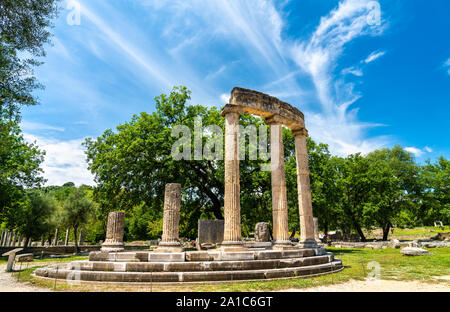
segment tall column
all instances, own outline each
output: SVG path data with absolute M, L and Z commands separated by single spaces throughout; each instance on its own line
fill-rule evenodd
M 10 246 L 11 238 L 11 233 L 9 230 L 7 233 L 5 246 L 8 247 Z
M 108 216 L 107 230 L 105 242 L 102 245 L 101 251 L 106 252 L 119 252 L 124 250 L 124 246 L 123 239 L 124 232 L 125 212 L 111 212 Z
M 70 228 L 67 228 L 66 231 L 65 240 L 64 245 L 67 246 L 68 246 L 69 240 Z
M 308 133 L 304 128 L 300 130 L 296 130 L 292 132 L 294 136 L 295 140 L 296 161 L 297 167 L 298 200 L 299 204 L 300 226 L 300 241 L 298 246 L 302 248 L 315 248 L 317 245 L 314 236 L 314 226 L 311 197 L 307 147 L 306 140 Z
M 316 217 L 313 218 L 314 226 L 314 234 L 315 240 L 317 243 L 321 243 L 321 241 L 319 237 L 319 225 L 318 218 Z
M 284 160 L 284 150 L 282 132 L 282 125 L 271 118 L 266 120 L 266 123 L 270 125 L 270 132 L 271 136 L 270 140 L 271 156 L 271 173 L 272 195 L 273 232 L 274 245 L 273 249 L 284 249 L 293 246 L 289 240 L 288 217 L 287 192 L 286 187 L 285 165 Z
M 224 239 L 219 249 L 226 251 L 245 250 L 241 237 L 241 223 L 240 200 L 239 157 L 239 118 L 240 114 L 237 108 L 232 105 L 228 104 L 221 113 L 225 118 L 225 183 L 224 206 Z
M 17 232 L 15 229 L 13 232 L 13 237 L 11 245 L 13 247 L 15 247 L 17 236 Z
M 174 183 L 170 183 L 165 185 L 164 209 L 163 226 L 163 230 L 162 239 L 155 251 L 158 252 L 181 252 L 184 250 L 179 240 L 179 223 L 180 217 L 181 195 L 181 184 Z
M 4 230 L 2 230 L 1 233 L 0 246 L 3 246 L 4 242 L 5 235 L 6 231 Z
M 54 240 L 53 245 L 56 246 L 58 245 L 58 233 L 59 231 L 57 227 L 55 230 Z
M 84 245 L 85 233 L 85 231 L 81 230 L 80 230 L 78 243 L 80 247 L 81 246 Z

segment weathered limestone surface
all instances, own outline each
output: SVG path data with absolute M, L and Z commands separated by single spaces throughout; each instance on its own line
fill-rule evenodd
M 179 223 L 180 217 L 181 195 L 181 185 L 176 183 L 171 183 L 165 185 L 164 209 L 163 226 L 163 230 L 162 239 L 158 246 L 156 250 L 158 252 L 182 252 L 183 250 L 181 243 L 179 241 Z
M 273 232 L 274 248 L 285 246 L 292 246 L 289 240 L 288 217 L 287 195 L 284 158 L 284 150 L 282 134 L 282 125 L 273 118 L 266 119 L 266 123 L 270 124 L 271 141 L 271 173 L 272 195 Z
M 58 228 L 56 228 L 55 231 L 54 240 L 53 245 L 56 246 L 58 245 Z
M 223 241 L 224 235 L 224 220 L 198 220 L 198 246 L 197 244 L 198 249 L 202 249 L 202 244 L 208 244 L 215 245 L 219 244 Z
M 244 249 L 242 240 L 241 239 L 241 223 L 240 200 L 239 160 L 239 111 L 233 108 L 233 106 L 226 106 L 222 112 L 222 114 L 225 118 L 225 183 L 224 206 L 224 239 L 220 247 L 223 250 L 229 250 Z
M 84 245 L 85 233 L 85 231 L 81 230 L 80 231 L 79 235 L 79 239 L 78 241 L 80 246 L 83 245 Z
M 319 237 L 319 225 L 318 218 L 316 217 L 313 218 L 314 226 L 314 236 L 317 243 L 322 243 Z
M 421 248 L 415 247 L 407 247 L 402 249 L 401 249 L 400 253 L 407 256 L 417 256 L 426 255 L 430 253 L 426 250 Z
M 111 212 L 108 216 L 106 239 L 102 246 L 101 251 L 108 252 L 119 252 L 124 250 L 124 245 L 123 240 L 124 230 L 125 212 Z
M 301 233 L 301 238 L 299 243 L 299 247 L 304 248 L 312 248 L 316 247 L 316 242 L 314 236 L 314 226 L 310 188 L 310 182 L 307 150 L 306 139 L 308 134 L 306 129 L 296 131 L 292 131 L 295 139 L 295 145 L 297 169 L 297 174 L 298 196 Z
M 255 225 L 255 231 L 254 229 L 255 237 L 255 241 L 258 242 L 270 242 L 271 239 L 270 234 L 270 228 L 269 223 L 265 222 L 260 222 Z
M 70 229 L 68 227 L 66 230 L 65 240 L 64 245 L 67 246 L 68 246 L 69 238 Z
M 287 103 L 269 95 L 260 92 L 236 87 L 231 92 L 230 104 L 240 107 L 242 113 L 257 115 L 266 118 L 278 115 L 281 123 L 293 130 L 301 129 L 304 128 L 304 116 L 302 112 Z

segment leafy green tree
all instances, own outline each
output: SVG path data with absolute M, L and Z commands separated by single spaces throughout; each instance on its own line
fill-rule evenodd
M 49 28 L 58 11 L 58 0 L 2 0 L 0 3 L 0 115 L 4 118 L 16 118 L 21 106 L 26 105 L 33 105 L 37 104 L 37 100 L 32 94 L 33 90 L 42 87 L 33 75 L 33 68 L 41 63 L 35 57 L 41 57 L 45 55 L 44 45 L 49 42 L 50 35 Z M 19 53 L 27 52 L 30 58 L 25 58 L 19 57 Z
M 0 218 L 4 217 L 8 211 L 15 208 L 15 205 L 22 201 L 24 195 L 24 189 L 39 186 L 45 181 L 41 175 L 42 169 L 39 167 L 43 160 L 44 153 L 38 149 L 35 145 L 25 142 L 20 129 L 16 123 L 12 121 L 3 122 L 0 119 Z
M 78 229 L 87 223 L 90 219 L 94 213 L 95 205 L 86 195 L 81 189 L 77 189 L 74 193 L 70 195 L 68 199 L 64 203 L 63 208 L 61 212 L 60 218 L 61 224 L 73 229 L 76 253 L 79 253 L 78 238 Z
M 427 164 L 422 167 L 420 173 L 420 180 L 422 184 L 422 192 L 419 197 L 419 207 L 415 214 L 416 217 L 425 224 L 429 225 L 433 225 L 435 221 L 441 221 L 445 224 L 450 224 L 450 162 L 443 157 L 440 157 L 435 163 L 427 162 Z
M 6 219 L 6 223 L 9 228 L 15 228 L 26 237 L 25 247 L 26 247 L 31 239 L 39 239 L 43 235 L 49 232 L 51 225 L 51 217 L 55 211 L 56 207 L 56 204 L 50 196 L 43 195 L 37 191 L 29 191 L 28 193 L 16 201 L 15 209 L 9 212 Z
M 383 232 L 383 240 L 387 240 L 391 227 L 400 214 L 402 210 L 410 209 L 413 203 L 411 198 L 415 192 L 419 187 L 417 183 L 419 176 L 419 169 L 414 160 L 412 154 L 406 151 L 400 146 L 396 146 L 391 149 L 386 148 L 372 152 L 367 157 L 369 164 L 368 172 L 369 185 L 367 202 L 363 204 L 364 210 L 364 214 L 369 220 L 382 228 Z

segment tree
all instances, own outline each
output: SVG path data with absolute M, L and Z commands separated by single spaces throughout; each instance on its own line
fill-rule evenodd
M 399 216 L 402 210 L 410 209 L 412 202 L 412 195 L 418 188 L 417 182 L 419 177 L 419 169 L 415 163 L 412 154 L 406 151 L 400 146 L 396 146 L 391 149 L 385 148 L 368 154 L 367 159 L 369 163 L 368 173 L 369 185 L 367 202 L 363 204 L 364 214 L 369 220 L 382 228 L 383 232 L 383 240 L 387 240 L 391 228 L 395 221 Z
M 25 247 L 26 247 L 31 239 L 38 239 L 49 231 L 51 224 L 50 219 L 56 208 L 56 205 L 53 199 L 49 196 L 43 195 L 38 191 L 29 191 L 28 193 L 15 201 L 15 210 L 9 211 L 6 219 L 6 223 L 9 228 L 15 228 L 26 237 Z
M 0 120 L 0 218 L 4 217 L 7 212 L 15 207 L 17 203 L 21 202 L 24 195 L 24 189 L 40 186 L 45 180 L 41 175 L 42 169 L 39 167 L 43 160 L 44 152 L 40 151 L 34 144 L 26 143 L 16 122 L 10 121 L 4 121 Z
M 33 90 L 41 87 L 33 75 L 33 68 L 41 63 L 32 58 L 24 59 L 18 56 L 20 52 L 28 52 L 33 58 L 45 56 L 44 45 L 49 42 L 50 34 L 48 29 L 51 25 L 51 20 L 57 16 L 59 0 L 2 0 L 0 4 L 0 116 L 12 119 L 17 117 L 21 106 L 26 105 L 33 105 L 37 104 L 37 100 L 32 94 Z
M 94 203 L 86 196 L 82 190 L 77 189 L 64 203 L 60 218 L 62 224 L 74 229 L 74 233 L 75 247 L 76 253 L 79 253 L 79 249 L 77 237 L 78 229 L 87 223 L 89 219 L 92 215 L 94 211 Z
M 431 161 L 427 161 L 427 164 L 422 167 L 420 171 L 420 180 L 422 184 L 422 191 L 418 197 L 418 201 L 419 207 L 415 214 L 418 219 L 425 224 L 433 225 L 435 221 L 441 221 L 445 224 L 450 224 L 450 162 L 443 157 L 440 157 L 435 163 L 431 163 Z

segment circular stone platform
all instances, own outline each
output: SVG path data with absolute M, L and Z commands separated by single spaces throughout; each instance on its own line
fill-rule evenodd
M 306 277 L 338 272 L 344 269 L 341 260 L 335 259 L 332 253 L 326 252 L 325 248 L 315 248 L 313 249 L 303 249 L 279 251 L 275 250 L 254 250 L 237 252 L 209 251 L 193 251 L 174 253 L 165 253 L 148 251 L 107 253 L 103 252 L 91 252 L 88 261 L 76 261 L 66 264 L 53 265 L 45 268 L 40 268 L 35 271 L 35 276 L 44 278 L 88 281 L 95 282 L 137 283 L 162 283 L 166 284 L 177 283 L 220 282 L 243 280 L 263 280 L 283 278 Z

